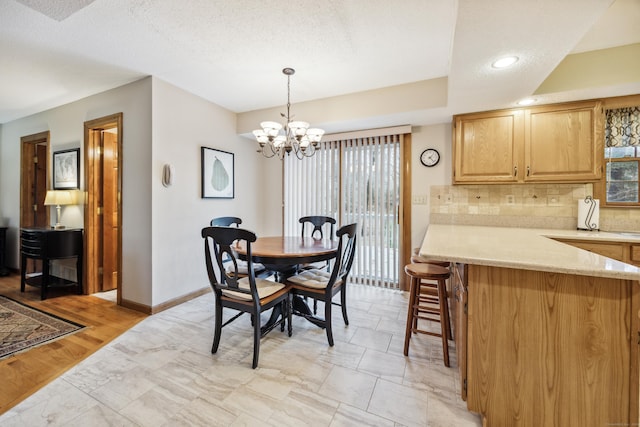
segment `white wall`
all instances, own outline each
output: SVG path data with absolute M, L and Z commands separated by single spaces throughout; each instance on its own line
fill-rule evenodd
M 151 250 L 150 225 L 151 210 L 149 181 L 151 138 L 151 78 L 142 80 L 53 109 L 11 122 L 3 124 L 0 133 L 0 217 L 9 228 L 8 239 L 8 265 L 12 268 L 19 268 L 19 242 L 18 238 L 20 197 L 19 185 L 20 179 L 20 137 L 50 130 L 50 151 L 79 147 L 81 151 L 81 189 L 84 189 L 83 165 L 84 149 L 84 122 L 119 112 L 123 112 L 123 209 L 123 298 L 144 304 L 150 302 L 151 290 L 150 259 Z M 82 207 L 63 207 L 62 223 L 70 227 L 83 225 Z M 55 221 L 55 211 L 50 218 Z
M 429 222 L 430 202 L 430 187 L 434 185 L 449 185 L 452 181 L 452 134 L 451 123 L 444 123 L 435 125 L 412 128 L 412 196 L 426 197 L 426 204 L 417 204 L 412 202 L 412 219 L 411 248 L 421 246 Z M 440 154 L 440 161 L 435 167 L 424 167 L 420 161 L 420 155 L 426 148 L 436 148 Z
M 242 226 L 259 234 L 280 234 L 277 211 L 281 202 L 281 184 L 280 161 L 275 159 L 265 159 L 256 152 L 256 142 L 235 135 L 235 114 L 159 79 L 153 77 L 153 141 L 151 186 L 152 190 L 152 244 L 153 288 L 152 305 L 156 305 L 208 286 L 203 249 L 203 242 L 200 232 L 214 216 L 237 216 L 243 219 Z M 201 199 L 201 150 L 202 146 L 233 153 L 235 166 L 235 197 L 231 199 Z M 173 165 L 175 173 L 174 184 L 168 188 L 161 184 L 162 167 L 167 163 Z
M 83 122 L 123 111 L 123 275 L 122 298 L 148 306 L 155 306 L 208 286 L 206 275 L 200 231 L 215 216 L 229 215 L 243 217 L 243 225 L 261 235 L 274 235 L 282 233 L 282 162 L 276 159 L 266 159 L 256 152 L 256 142 L 236 135 L 236 114 L 155 78 L 149 78 L 51 110 L 0 126 L 0 218 L 9 228 L 9 267 L 18 268 L 19 243 L 17 237 L 19 218 L 20 137 L 48 130 L 51 134 L 51 151 L 80 147 L 83 161 Z M 412 248 L 420 245 L 429 221 L 429 186 L 451 184 L 451 125 L 447 123 L 413 128 L 412 145 L 412 194 L 427 197 L 427 204 L 412 204 Z M 200 146 L 215 148 L 235 153 L 235 199 L 201 199 L 200 194 Z M 426 168 L 419 163 L 419 154 L 430 146 L 441 152 L 441 162 L 435 168 Z M 82 226 L 82 209 L 78 207 L 65 207 L 62 222 L 69 226 Z M 175 172 L 174 184 L 167 189 L 161 185 L 162 166 L 166 163 L 173 164 Z

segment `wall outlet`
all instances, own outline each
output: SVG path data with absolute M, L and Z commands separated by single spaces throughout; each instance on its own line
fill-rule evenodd
M 515 204 L 515 199 L 514 195 L 506 195 L 505 200 L 506 198 L 506 203 L 507 205 L 511 205 Z
M 423 195 L 425 194 L 421 195 L 414 195 L 413 198 L 412 203 L 415 205 L 426 205 L 427 203 L 427 195 Z

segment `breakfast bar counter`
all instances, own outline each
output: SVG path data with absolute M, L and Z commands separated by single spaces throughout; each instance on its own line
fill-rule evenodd
M 429 226 L 419 254 L 434 259 L 469 264 L 493 266 L 612 278 L 625 278 L 633 280 L 640 280 L 640 268 L 573 247 L 555 240 L 560 239 L 591 240 L 603 242 L 621 242 L 636 241 L 640 246 L 640 235 L 570 230 L 516 228 L 456 225 L 442 225 L 434 224 Z
M 461 395 L 467 402 L 468 409 L 482 415 L 484 426 L 575 426 L 639 425 L 639 365 L 638 352 L 640 332 L 640 268 L 560 242 L 569 240 L 640 243 L 640 238 L 631 234 L 578 231 L 431 224 L 426 234 L 419 255 L 438 260 L 454 262 L 453 284 L 451 293 L 455 342 L 461 378 Z

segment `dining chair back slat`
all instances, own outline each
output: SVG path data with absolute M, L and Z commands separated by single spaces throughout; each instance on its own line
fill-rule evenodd
M 214 218 L 210 221 L 210 225 L 213 226 L 222 226 L 227 227 L 235 225 L 237 227 L 239 227 L 242 223 L 242 219 L 238 217 L 233 217 L 229 216 L 227 217 L 220 217 Z
M 326 216 L 305 216 L 298 219 L 301 224 L 301 236 L 306 238 L 306 224 L 311 224 L 313 228 L 309 236 L 313 238 L 320 239 L 324 239 L 323 228 L 328 223 L 330 232 L 328 237 L 327 235 L 327 239 L 333 239 L 334 235 L 334 229 L 336 222 L 334 218 Z

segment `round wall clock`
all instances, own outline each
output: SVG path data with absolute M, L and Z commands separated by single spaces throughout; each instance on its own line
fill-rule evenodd
M 423 165 L 427 167 L 432 167 L 439 163 L 440 157 L 440 153 L 435 149 L 431 148 L 423 151 L 420 156 L 420 160 Z

